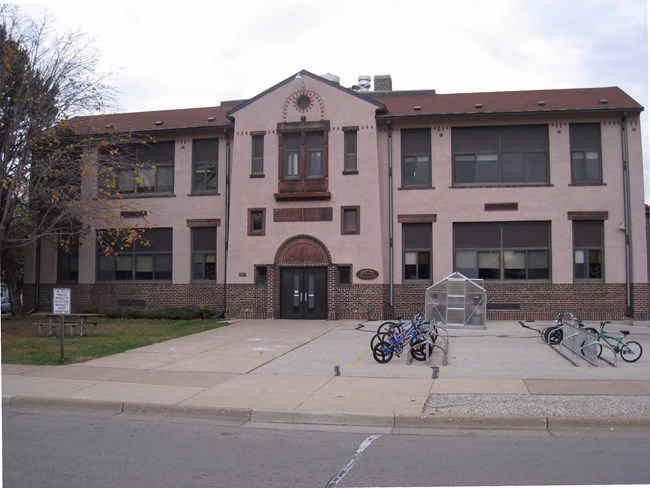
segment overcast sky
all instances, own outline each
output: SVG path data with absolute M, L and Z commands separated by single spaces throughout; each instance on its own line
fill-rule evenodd
M 648 154 L 648 19 L 647 0 L 251 0 L 191 1 L 76 2 L 23 3 L 21 9 L 34 17 L 48 11 L 56 31 L 80 30 L 92 37 L 101 54 L 100 71 L 115 71 L 114 84 L 121 93 L 119 103 L 123 111 L 142 111 L 218 105 L 222 100 L 251 98 L 302 69 L 321 75 L 329 72 L 340 77 L 342 86 L 356 85 L 358 75 L 391 74 L 395 90 L 432 89 L 442 93 L 610 86 L 619 86 L 646 108 L 643 117 L 645 160 Z M 649 188 L 646 176 L 646 203 Z

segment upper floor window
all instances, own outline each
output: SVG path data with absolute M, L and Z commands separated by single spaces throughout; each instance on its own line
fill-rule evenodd
M 587 280 L 603 280 L 603 221 L 573 221 L 574 272 L 574 278 L 576 281 Z
M 344 128 L 344 173 L 349 174 L 357 174 L 357 132 L 356 128 Z
M 431 175 L 431 132 L 429 128 L 424 129 L 401 129 L 402 174 L 402 187 L 423 187 L 431 186 L 432 182 Z
M 217 193 L 218 171 L 218 154 L 219 142 L 218 138 L 212 138 L 208 139 L 197 139 L 193 140 L 193 193 Z
M 550 222 L 483 222 L 479 223 L 453 223 L 454 243 L 454 269 L 470 278 L 507 281 L 512 280 L 548 280 L 550 276 Z
M 172 281 L 172 242 L 173 232 L 172 228 L 140 229 L 141 238 L 133 242 L 124 241 L 106 236 L 98 235 L 97 242 L 97 281 L 124 281 L 151 280 Z M 115 255 L 106 255 L 102 244 L 108 240 L 114 242 Z
M 278 126 L 280 160 L 278 192 L 275 198 L 282 199 L 290 198 L 317 199 L 329 198 L 328 187 L 328 142 L 329 122 L 315 122 L 283 123 Z
M 601 128 L 599 123 L 593 124 L 570 124 L 571 167 L 572 184 L 598 184 L 602 183 L 601 140 Z
M 251 171 L 251 175 L 257 176 L 258 175 L 264 175 L 264 134 L 253 134 L 251 140 L 252 138 L 252 146 Z
M 248 236 L 261 236 L 265 235 L 265 208 L 253 208 L 248 210 Z
M 130 144 L 120 150 L 119 164 L 115 164 L 103 184 L 116 189 L 120 194 L 172 193 L 174 189 L 174 163 L 175 141 L 163 141 L 154 143 Z
M 478 184 L 549 183 L 548 156 L 548 125 L 531 125 L 530 126 L 502 127 L 457 127 L 452 129 L 453 184 Z

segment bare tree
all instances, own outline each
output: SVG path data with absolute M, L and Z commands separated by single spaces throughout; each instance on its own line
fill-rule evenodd
M 61 35 L 51 33 L 48 17 L 37 20 L 22 15 L 15 6 L 0 5 L 0 187 L 0 246 L 3 277 L 9 289 L 13 314 L 22 315 L 22 306 L 18 296 L 18 286 L 21 256 L 25 248 L 44 238 L 55 238 L 64 247 L 95 228 L 111 229 L 115 234 L 120 233 L 119 210 L 125 207 L 111 178 L 105 178 L 99 190 L 86 182 L 96 182 L 105 171 L 110 176 L 124 162 L 119 148 L 134 141 L 133 135 L 112 132 L 81 131 L 79 121 L 88 115 L 97 115 L 114 109 L 115 92 L 109 83 L 109 75 L 97 71 L 98 54 L 91 42 L 82 33 L 74 32 Z M 91 148 L 101 148 L 102 164 L 98 166 L 97 153 Z M 138 233 L 130 230 L 129 239 L 137 239 Z M 110 252 L 110 241 L 105 249 Z

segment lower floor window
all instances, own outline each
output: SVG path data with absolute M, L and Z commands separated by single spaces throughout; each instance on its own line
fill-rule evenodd
M 217 227 L 194 227 L 192 230 L 192 281 L 216 281 L 216 241 Z
M 507 281 L 516 280 L 550 280 L 550 224 L 546 222 L 509 222 L 505 223 L 454 223 L 454 258 L 455 270 L 470 278 Z
M 573 221 L 573 228 L 574 256 L 574 279 L 579 281 L 586 280 L 603 280 L 603 221 Z
M 140 238 L 131 243 L 118 237 L 107 238 L 108 234 L 102 231 L 98 231 L 97 246 L 97 281 L 124 281 L 147 280 L 172 281 L 172 228 L 158 228 L 156 229 L 144 229 L 139 231 Z M 105 252 L 105 246 L 110 241 L 112 254 Z
M 403 280 L 431 280 L 431 268 L 432 227 L 430 223 L 410 223 L 408 224 L 402 224 L 403 240 Z

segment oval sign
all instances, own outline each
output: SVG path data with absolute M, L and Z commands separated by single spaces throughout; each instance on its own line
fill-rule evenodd
M 362 269 L 358 271 L 357 271 L 356 275 L 358 279 L 365 280 L 371 280 L 376 279 L 379 275 L 378 271 L 377 271 L 373 269 Z

